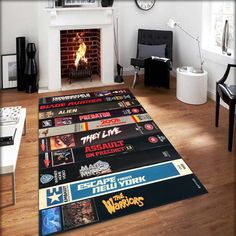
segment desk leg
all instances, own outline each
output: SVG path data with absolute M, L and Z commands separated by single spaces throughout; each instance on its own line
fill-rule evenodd
M 13 204 L 15 205 L 16 204 L 16 200 L 15 185 L 15 172 L 13 172 L 12 175 L 12 190 Z
M 23 136 L 26 135 L 26 119 L 25 119 L 23 131 Z

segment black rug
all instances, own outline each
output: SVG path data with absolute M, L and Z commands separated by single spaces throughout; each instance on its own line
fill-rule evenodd
M 207 191 L 196 176 L 186 164 L 156 124 L 128 89 L 102 91 L 56 97 L 43 98 L 39 100 L 39 229 L 40 235 L 49 235 L 107 220 L 188 198 L 207 193 Z

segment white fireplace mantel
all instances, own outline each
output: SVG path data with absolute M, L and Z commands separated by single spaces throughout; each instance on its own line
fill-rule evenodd
M 41 41 L 41 45 L 47 43 L 47 47 L 42 52 L 39 57 L 40 65 L 40 73 L 43 77 L 43 85 L 47 84 L 48 90 L 57 91 L 61 89 L 61 81 L 60 38 L 60 30 L 85 29 L 100 29 L 101 35 L 101 79 L 102 83 L 107 84 L 114 82 L 114 31 L 113 27 L 114 21 L 114 8 L 92 7 L 93 8 L 83 7 L 74 7 L 72 8 L 46 8 L 44 9 L 47 19 L 46 33 L 48 37 L 46 39 L 45 35 L 40 37 Z
M 113 24 L 113 12 L 114 8 L 109 7 L 105 8 L 101 7 L 94 7 L 90 8 L 86 7 L 73 7 L 71 8 L 46 8 L 45 11 L 50 13 L 51 20 L 50 25 L 56 27 L 66 25 L 64 26 L 73 25 L 78 25 L 78 21 L 80 26 L 92 25 L 97 24 L 102 25 Z M 75 19 L 79 20 L 77 21 L 77 23 Z

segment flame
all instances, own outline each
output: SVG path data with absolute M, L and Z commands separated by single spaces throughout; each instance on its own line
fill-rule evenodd
M 86 52 L 86 48 L 87 48 L 86 44 L 84 42 L 83 37 L 82 39 L 83 33 L 79 34 L 77 32 L 76 38 L 74 38 L 74 41 L 77 40 L 79 44 L 79 47 L 75 54 L 76 58 L 74 63 L 76 68 L 78 68 L 78 67 L 81 61 L 82 62 L 87 63 L 88 60 L 87 59 L 85 56 Z

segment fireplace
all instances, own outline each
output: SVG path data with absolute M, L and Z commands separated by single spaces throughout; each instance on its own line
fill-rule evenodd
M 101 76 L 101 68 L 100 64 L 101 60 L 100 51 L 100 29 L 82 29 L 78 30 L 61 30 L 60 33 L 61 57 L 61 75 L 62 79 L 67 79 L 71 83 L 74 79 L 89 78 L 91 81 L 93 75 Z
M 45 9 L 46 14 L 49 16 L 44 18 L 44 23 L 39 29 L 39 45 L 40 49 L 39 60 L 40 79 L 39 82 L 40 88 L 46 88 L 51 91 L 57 91 L 62 89 L 62 77 L 66 78 L 68 70 L 68 65 L 64 65 L 64 61 L 70 61 L 73 65 L 74 55 L 64 55 L 63 48 L 61 45 L 61 39 L 63 34 L 71 33 L 72 34 L 80 32 L 88 32 L 88 34 L 94 34 L 99 40 L 94 44 L 98 44 L 97 51 L 101 51 L 95 53 L 91 51 L 90 43 L 89 41 L 87 46 L 89 59 L 91 64 L 91 72 L 100 75 L 101 84 L 108 85 L 114 84 L 115 59 L 114 48 L 114 30 L 113 26 L 114 18 L 114 9 L 101 7 L 91 8 L 82 7 L 78 8 L 61 8 Z M 90 58 L 90 54 L 96 54 L 96 56 Z M 65 50 L 68 52 L 73 46 L 69 47 L 70 48 Z M 64 44 L 70 44 L 66 38 L 67 43 Z M 73 50 L 77 51 L 76 46 Z M 97 61 L 95 63 L 95 57 Z

